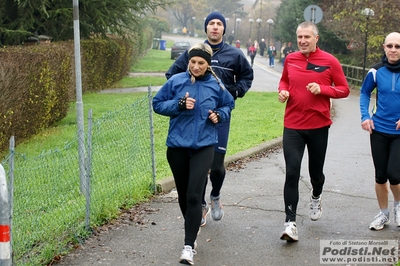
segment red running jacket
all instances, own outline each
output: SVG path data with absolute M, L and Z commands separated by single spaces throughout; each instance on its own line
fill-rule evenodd
M 300 130 L 315 129 L 331 125 L 332 121 L 330 117 L 331 98 L 346 98 L 349 94 L 349 87 L 341 65 L 335 57 L 317 47 L 316 51 L 310 53 L 308 58 L 299 51 L 289 54 L 284 61 L 284 67 L 280 81 L 278 91 L 286 90 L 290 92 L 286 105 L 284 121 L 284 126 L 287 128 Z M 306 86 L 313 82 L 319 84 L 322 92 L 316 96 L 307 90 Z

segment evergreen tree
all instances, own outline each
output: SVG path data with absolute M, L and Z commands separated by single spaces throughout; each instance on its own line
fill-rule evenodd
M 71 0 L 2 0 L 0 3 L 0 42 L 3 44 L 20 44 L 30 36 L 39 35 L 50 35 L 55 41 L 73 39 L 73 5 Z M 166 8 L 170 3 L 166 0 L 79 0 L 79 10 L 80 32 L 82 38 L 88 38 L 94 35 L 104 37 L 108 34 L 114 34 L 123 37 L 127 37 L 134 33 L 136 28 L 148 13 L 154 13 L 158 7 Z

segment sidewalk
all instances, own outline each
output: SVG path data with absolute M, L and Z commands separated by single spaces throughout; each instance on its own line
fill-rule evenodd
M 368 134 L 361 129 L 357 95 L 350 95 L 347 99 L 333 100 L 335 111 L 334 123 L 331 127 L 325 167 L 326 182 L 323 194 L 323 215 L 319 221 L 311 221 L 308 216 L 308 206 L 311 187 L 309 180 L 307 166 L 307 153 L 304 157 L 299 188 L 300 192 L 297 223 L 299 232 L 299 243 L 288 243 L 279 239 L 283 228 L 284 218 L 283 189 L 285 168 L 280 138 L 227 158 L 227 163 L 239 160 L 243 168 L 229 167 L 222 191 L 221 199 L 225 209 L 225 218 L 221 221 L 215 222 L 208 216 L 207 225 L 202 229 L 197 241 L 198 245 L 195 265 L 224 265 L 228 266 L 257 265 L 283 266 L 290 265 L 320 265 L 320 240 L 399 240 L 399 229 L 392 223 L 382 231 L 371 231 L 367 227 L 378 211 L 374 188 L 374 172 L 370 151 Z M 183 243 L 184 232 L 183 222 L 177 201 L 177 193 L 173 190 L 168 193 L 156 196 L 151 200 L 123 214 L 121 218 L 103 227 L 81 246 L 62 259 L 58 265 L 84 266 L 89 265 L 180 265 L 178 261 Z M 165 181 L 161 186 L 168 192 L 172 181 Z M 259 57 L 256 62 L 262 63 L 264 59 Z M 344 263 L 334 265 L 361 265 Z M 252 159 L 243 159 L 256 154 Z M 210 183 L 207 189 L 207 195 L 210 191 Z M 257 63 L 254 67 L 261 67 Z

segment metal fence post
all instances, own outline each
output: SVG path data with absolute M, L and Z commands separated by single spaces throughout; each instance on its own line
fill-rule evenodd
M 5 171 L 2 165 L 0 163 L 0 204 L 1 208 L 0 215 L 0 265 L 5 266 L 12 265 L 11 249 L 10 232 L 10 227 L 9 223 L 10 221 L 9 216 L 10 218 L 10 212 L 8 192 L 6 176 Z
M 86 209 L 86 213 L 85 218 L 86 230 L 90 230 L 90 194 L 91 190 L 90 181 L 91 177 L 92 157 L 92 120 L 93 116 L 92 113 L 92 109 L 90 109 L 88 115 L 88 133 L 87 140 L 88 138 L 87 145 L 87 150 L 86 171 L 85 185 Z
M 152 157 L 152 163 L 153 179 L 154 193 L 157 193 L 156 174 L 155 157 L 155 149 L 154 130 L 153 118 L 152 99 L 153 99 L 152 94 L 152 89 L 150 84 L 148 87 L 148 102 L 149 106 L 150 130 L 151 153 Z

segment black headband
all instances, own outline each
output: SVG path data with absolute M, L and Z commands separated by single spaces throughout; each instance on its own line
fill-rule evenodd
M 198 49 L 194 49 L 189 52 L 189 61 L 192 57 L 197 56 L 201 57 L 207 61 L 210 66 L 211 64 L 211 55 L 205 51 L 203 50 Z

